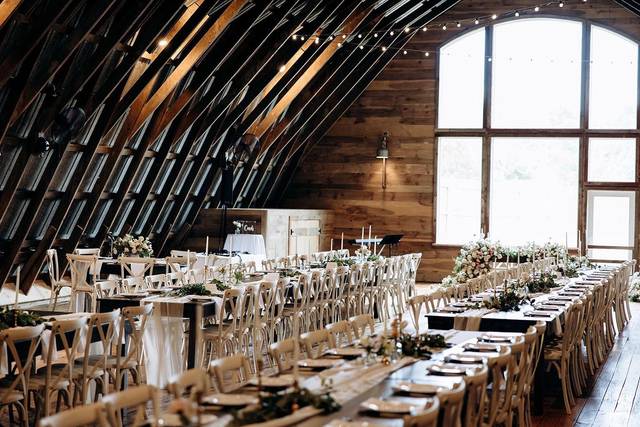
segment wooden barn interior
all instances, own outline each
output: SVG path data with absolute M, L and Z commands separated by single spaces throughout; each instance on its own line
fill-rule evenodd
M 55 427 L 93 426 L 445 426 L 635 426 L 640 409 L 640 338 L 640 275 L 636 269 L 640 243 L 640 1 L 625 0 L 0 0 L 0 378 L 0 425 Z

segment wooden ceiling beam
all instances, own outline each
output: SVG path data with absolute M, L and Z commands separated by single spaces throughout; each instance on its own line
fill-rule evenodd
M 11 17 L 21 4 L 23 0 L 3 0 L 0 4 L 0 30 L 4 25 Z

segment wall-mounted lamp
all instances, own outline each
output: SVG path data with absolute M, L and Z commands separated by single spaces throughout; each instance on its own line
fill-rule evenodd
M 389 132 L 385 131 L 379 140 L 377 151 L 376 158 L 383 160 L 383 169 L 382 188 L 386 189 L 387 184 L 386 179 L 386 161 L 389 157 L 389 151 L 387 146 L 389 139 Z

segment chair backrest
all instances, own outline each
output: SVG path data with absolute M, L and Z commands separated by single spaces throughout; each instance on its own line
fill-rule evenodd
M 296 341 L 295 337 L 278 341 L 270 345 L 269 350 L 270 355 L 277 367 L 280 374 L 288 371 L 293 368 Z
M 419 325 L 422 309 L 422 308 L 426 303 L 426 295 L 416 295 L 409 298 L 407 303 L 409 308 L 410 313 L 416 332 L 419 333 Z
M 166 274 L 156 274 L 154 275 L 149 275 L 143 278 L 145 282 L 147 290 L 148 289 L 157 289 L 163 287 L 166 283 L 167 279 Z
M 438 423 L 438 418 L 440 406 L 439 400 L 437 397 L 433 397 L 427 402 L 425 406 L 419 414 L 404 417 L 403 424 L 404 427 L 437 427 Z
M 105 405 L 101 402 L 90 404 L 73 408 L 42 419 L 38 422 L 40 427 L 80 427 L 84 426 L 101 427 L 109 427 L 107 420 Z
M 328 349 L 335 348 L 335 344 L 331 335 L 328 330 L 324 329 L 314 331 L 305 333 L 300 336 L 301 343 L 304 347 L 308 357 L 314 359 L 321 357 Z
M 102 298 L 111 297 L 118 294 L 120 289 L 119 284 L 117 280 L 106 280 L 104 281 L 100 281 L 95 283 L 96 290 L 98 297 Z
M 128 292 L 137 292 L 145 288 L 145 283 L 143 277 L 129 277 L 121 280 L 121 291 Z
M 272 271 L 275 269 L 276 263 L 275 259 L 266 259 L 262 261 L 262 266 L 264 271 Z
M 60 280 L 64 273 L 61 276 L 59 269 L 58 254 L 56 249 L 49 249 L 46 251 L 47 257 L 47 266 L 48 272 L 52 285 L 55 286 Z
M 121 280 L 130 277 L 142 278 L 148 275 L 151 271 L 155 263 L 155 259 L 147 257 L 125 257 L 124 256 L 117 258 L 121 267 Z
M 166 268 L 166 274 L 173 273 L 183 273 L 182 268 L 184 264 L 189 272 L 197 261 L 197 257 L 191 252 L 188 258 L 186 255 L 182 256 L 171 256 L 165 258 Z M 210 255 L 211 258 L 214 255 Z
M 351 345 L 353 341 L 352 328 L 350 323 L 346 320 L 342 320 L 334 323 L 328 324 L 325 326 L 332 338 L 333 342 L 336 347 L 339 347 Z
M 455 384 L 454 388 L 450 390 L 441 390 L 436 393 L 440 404 L 440 422 L 437 424 L 444 427 L 455 427 L 461 425 L 461 414 L 464 401 L 465 391 L 466 390 L 465 383 L 462 381 Z
M 350 317 L 349 321 L 353 330 L 355 338 L 359 339 L 367 335 L 372 335 L 375 333 L 375 323 L 372 314 L 361 314 L 361 315 Z M 367 333 L 367 329 L 369 330 L 368 334 Z
M 218 323 L 219 333 L 222 334 L 225 328 L 230 328 L 232 331 L 236 329 L 241 306 L 241 291 L 237 288 L 226 289 L 223 293 L 223 297 L 218 312 Z
M 182 397 L 188 393 L 193 400 L 198 394 L 206 394 L 211 387 L 208 373 L 203 368 L 193 368 L 176 375 L 170 379 L 167 389 L 172 396 L 177 399 Z
M 153 424 L 158 421 L 160 416 L 160 412 L 158 394 L 157 390 L 152 385 L 140 385 L 142 386 L 130 387 L 123 391 L 118 392 L 106 395 L 102 399 L 107 411 L 107 416 L 112 427 L 123 427 L 122 412 L 123 409 L 134 409 L 133 421 L 127 423 L 128 426 L 135 427 L 147 425 L 150 420 Z M 146 408 L 151 403 L 151 417 L 147 417 Z M 131 410 L 129 414 L 131 417 Z
M 86 344 L 84 349 L 78 349 L 83 352 L 82 361 L 82 396 L 84 401 L 87 382 L 96 377 L 107 365 L 107 357 L 111 354 L 111 350 L 118 332 L 120 316 L 120 308 L 111 312 L 93 314 L 89 317 L 87 325 L 88 329 L 88 336 L 98 336 L 99 342 L 93 343 L 101 345 L 99 350 L 89 351 L 89 343 Z
M 100 254 L 100 248 L 78 248 L 74 249 L 74 254 L 81 255 L 92 255 L 99 256 Z
M 73 378 L 72 372 L 83 333 L 82 333 L 87 324 L 88 317 L 79 317 L 79 318 L 51 321 L 51 332 L 48 340 L 43 340 L 42 344 L 46 347 L 46 351 L 42 350 L 46 354 L 45 375 L 45 390 L 49 390 L 61 382 Z M 61 357 L 57 357 L 54 365 L 54 359 L 58 352 L 62 353 Z M 45 415 L 48 415 L 47 408 L 45 408 Z M 70 341 L 69 336 L 73 337 Z
M 466 389 L 466 403 L 463 416 L 464 426 L 482 426 L 485 405 L 488 376 L 488 370 L 486 366 L 475 370 L 475 373 L 469 373 L 464 377 Z
M 506 400 L 511 401 L 511 387 L 509 379 L 509 374 L 513 359 L 511 353 L 511 348 L 508 346 L 499 346 L 499 351 L 497 356 L 489 357 L 487 363 L 491 376 L 492 390 L 501 390 L 501 393 L 491 393 L 490 397 L 487 401 L 488 405 L 487 409 L 488 419 L 484 421 L 490 425 L 494 425 L 497 418 L 503 415 L 503 409 L 507 404 Z
M 91 273 L 92 277 L 91 283 L 96 283 L 96 272 L 97 256 L 93 255 L 84 255 L 68 254 L 66 255 L 70 268 L 72 288 L 76 289 L 80 287 L 91 287 L 91 284 L 87 280 L 88 274 Z
M 219 391 L 223 393 L 227 393 L 238 389 L 247 384 L 251 376 L 251 368 L 248 360 L 243 354 L 239 354 L 222 358 L 215 360 L 210 364 L 209 371 L 215 380 L 216 385 Z
M 130 338 L 130 346 L 125 356 L 119 351 L 117 353 L 117 366 L 125 366 L 133 362 L 139 366 L 143 365 L 144 359 L 144 354 L 143 337 L 147 321 L 153 310 L 153 304 L 145 304 L 141 306 L 125 307 L 122 311 L 122 317 L 120 320 L 119 337 L 124 337 L 128 331 Z M 120 389 L 121 379 L 119 375 L 116 381 L 116 389 Z
M 4 357 L 10 355 L 14 362 L 16 375 L 12 378 L 7 376 L 5 385 L 0 391 L 0 402 L 10 401 L 9 397 L 17 390 L 26 396 L 27 392 L 27 386 L 34 363 L 35 353 L 39 346 L 42 333 L 44 329 L 44 324 L 32 327 L 16 327 L 6 329 L 0 332 L 0 345 L 6 345 L 8 354 Z M 24 348 L 20 347 L 20 352 L 15 344 L 28 342 L 28 351 L 24 354 Z

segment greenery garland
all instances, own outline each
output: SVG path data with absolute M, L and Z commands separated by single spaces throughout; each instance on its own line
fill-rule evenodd
M 311 406 L 322 411 L 325 414 L 336 412 L 341 409 L 341 405 L 328 393 L 320 394 L 315 394 L 306 389 L 302 388 L 286 393 L 271 393 L 262 395 L 258 407 L 253 406 L 234 412 L 234 426 L 241 426 L 250 424 L 266 422 L 272 420 L 285 417 L 304 407 Z
M 547 293 L 553 288 L 557 286 L 555 282 L 555 277 L 552 273 L 548 272 L 542 272 L 542 273 L 531 278 L 526 284 L 528 289 L 530 293 Z
M 16 310 L 5 306 L 0 311 L 0 330 L 2 330 L 17 326 L 21 327 L 30 326 L 37 326 L 45 321 L 43 318 L 36 314 L 21 310 Z
M 512 281 L 509 285 L 505 281 L 504 290 L 495 296 L 491 296 L 489 299 L 484 301 L 484 306 L 487 308 L 506 312 L 511 311 L 519 311 L 522 304 L 528 302 L 529 300 L 527 296 L 522 294 L 523 283 L 516 281 Z
M 445 348 L 449 346 L 446 342 L 445 337 L 440 334 L 428 334 L 417 336 L 413 336 L 409 334 L 402 334 L 399 338 L 399 342 L 401 346 L 402 355 L 406 356 L 430 359 L 432 354 L 431 348 Z
M 210 296 L 211 292 L 207 289 L 203 283 L 196 283 L 192 284 L 187 284 L 171 292 L 171 295 L 174 296 L 182 297 L 194 295 L 195 296 Z

